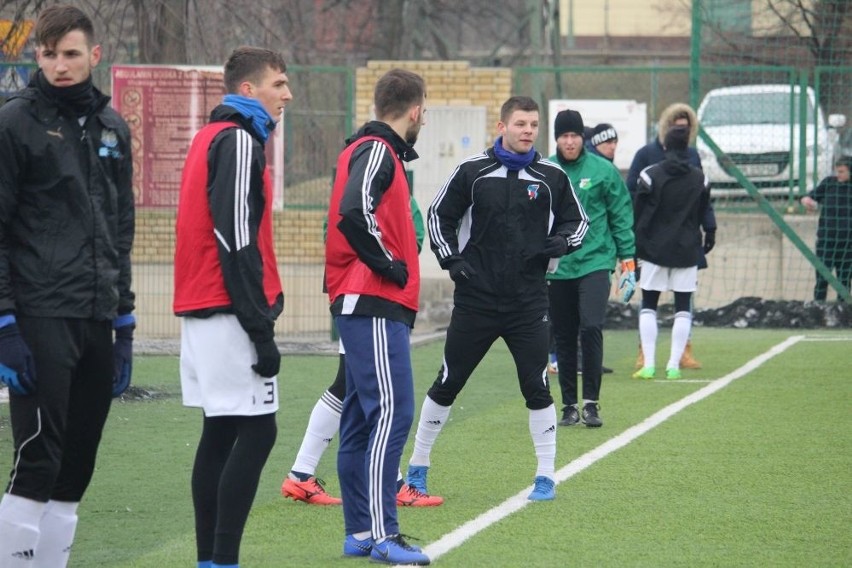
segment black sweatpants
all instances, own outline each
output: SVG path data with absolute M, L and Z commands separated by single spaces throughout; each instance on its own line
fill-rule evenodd
M 36 372 L 37 393 L 25 397 L 10 392 L 10 411 L 15 451 L 14 467 L 6 492 L 43 503 L 49 500 L 79 502 L 90 482 L 94 471 L 97 451 L 111 404 L 113 375 L 113 346 L 111 322 L 80 319 L 19 317 L 17 321 L 21 333 L 33 355 Z
M 478 311 L 456 305 L 453 310 L 444 348 L 444 361 L 437 378 L 427 393 L 432 400 L 442 406 L 451 406 L 477 366 L 497 339 L 503 338 L 513 356 L 521 391 L 530 410 L 544 409 L 553 404 L 546 371 L 549 330 L 546 311 L 514 312 Z
M 845 241 L 818 239 L 816 246 L 816 255 L 825 263 L 829 270 L 833 270 L 841 284 L 849 290 L 852 283 L 852 244 Z M 820 273 L 816 271 L 816 282 L 814 290 L 814 299 L 818 301 L 825 301 L 827 297 L 828 282 Z
M 602 331 L 605 322 L 606 308 L 610 290 L 609 270 L 594 271 L 577 279 L 549 280 L 550 315 L 557 356 L 562 402 L 565 407 L 578 404 L 578 335 L 582 351 L 583 399 L 598 401 L 600 394 L 602 375 L 603 344 Z

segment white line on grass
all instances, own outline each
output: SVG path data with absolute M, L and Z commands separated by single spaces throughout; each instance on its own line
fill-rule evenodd
M 641 422 L 572 461 L 556 472 L 555 479 L 557 484 L 567 480 L 613 452 L 623 447 L 694 403 L 698 402 L 720 390 L 735 380 L 741 378 L 803 339 L 805 336 L 792 336 L 727 375 L 715 380 L 706 386 L 665 407 Z M 522 491 L 442 537 L 424 548 L 423 552 L 434 560 L 450 551 L 478 533 L 531 503 L 527 498 L 532 487 L 527 487 Z
M 803 341 L 816 342 L 839 341 L 852 341 L 852 335 L 843 335 L 839 336 L 807 336 L 803 338 Z

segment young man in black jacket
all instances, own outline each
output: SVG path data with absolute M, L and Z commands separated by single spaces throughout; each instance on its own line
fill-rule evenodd
M 710 204 L 710 191 L 709 182 L 701 170 L 689 164 L 687 152 L 690 131 L 686 128 L 678 127 L 670 129 L 664 138 L 665 160 L 642 170 L 634 199 L 636 255 L 642 262 L 640 285 L 642 292 L 642 305 L 639 318 L 639 328 L 644 364 L 632 377 L 642 379 L 653 379 L 655 375 L 655 349 L 658 329 L 656 311 L 661 291 L 674 291 L 675 309 L 670 356 L 666 365 L 666 379 L 681 379 L 680 363 L 691 329 L 690 302 L 697 285 L 697 272 L 701 256 L 713 247 L 715 232 L 705 232 L 702 240 L 701 224 Z
M 130 256 L 134 233 L 134 209 L 129 128 L 108 104 L 110 100 L 93 86 L 91 73 L 101 58 L 101 47 L 95 43 L 91 19 L 75 7 L 55 5 L 41 11 L 35 29 L 37 70 L 27 88 L 13 96 L 0 110 L 0 280 L 0 379 L 10 387 L 10 411 L 15 454 L 10 480 L 0 505 L 0 567 L 63 567 L 67 563 L 77 523 L 77 508 L 93 476 L 97 451 L 113 395 L 120 395 L 130 382 L 134 322 Z
M 550 261 L 580 248 L 589 223 L 567 176 L 558 165 L 543 158 L 533 147 L 539 128 L 539 105 L 528 97 L 510 97 L 502 107 L 494 146 L 461 162 L 440 190 L 429 208 L 427 225 L 433 253 L 455 283 L 454 306 L 445 344 L 443 364 L 422 405 L 406 482 L 426 494 L 431 448 L 447 420 L 451 406 L 480 361 L 497 339 L 502 337 L 513 354 L 520 389 L 529 410 L 529 428 L 538 462 L 530 500 L 550 500 L 555 498 L 556 410 L 550 393 L 546 370 L 549 332 L 546 274 Z

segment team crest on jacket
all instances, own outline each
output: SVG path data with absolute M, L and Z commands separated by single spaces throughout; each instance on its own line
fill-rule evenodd
M 535 200 L 537 197 L 538 192 L 540 185 L 538 184 L 529 184 L 527 187 L 527 191 L 529 200 Z
M 580 189 L 584 189 L 590 186 L 591 184 L 591 178 L 581 178 L 579 182 L 579 187 Z
M 117 159 L 120 159 L 122 156 L 121 152 L 117 150 L 118 142 L 118 138 L 115 132 L 109 129 L 104 129 L 101 135 L 101 146 L 98 153 L 99 157 L 109 157 Z

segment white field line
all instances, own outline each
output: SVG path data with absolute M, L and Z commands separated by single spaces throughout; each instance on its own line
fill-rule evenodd
M 807 336 L 803 337 L 802 341 L 815 342 L 820 342 L 843 341 L 852 341 L 852 335 L 841 335 L 839 336 Z
M 580 456 L 557 471 L 554 477 L 557 485 L 567 480 L 661 424 L 689 406 L 704 399 L 725 387 L 729 384 L 753 371 L 772 358 L 780 354 L 805 338 L 801 335 L 790 337 L 727 375 L 715 380 L 706 386 L 667 406 L 599 446 Z M 527 497 L 533 486 L 530 486 L 496 506 L 423 548 L 424 553 L 434 560 L 447 553 L 478 533 L 531 503 Z

